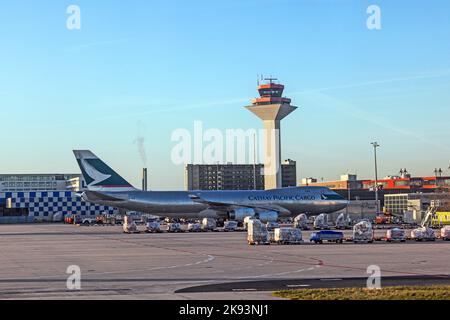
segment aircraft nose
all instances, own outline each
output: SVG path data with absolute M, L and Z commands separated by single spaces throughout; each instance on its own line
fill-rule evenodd
M 349 201 L 345 200 L 341 201 L 339 201 L 338 205 L 337 203 L 338 209 L 339 210 L 345 209 L 349 204 Z

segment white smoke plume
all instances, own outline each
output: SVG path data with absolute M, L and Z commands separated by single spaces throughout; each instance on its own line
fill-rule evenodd
M 137 130 L 138 130 L 136 139 L 133 142 L 137 144 L 139 155 L 144 166 L 145 168 L 147 165 L 147 154 L 145 146 L 145 141 L 146 141 L 144 136 L 145 130 L 145 126 L 142 121 L 138 121 L 137 126 Z

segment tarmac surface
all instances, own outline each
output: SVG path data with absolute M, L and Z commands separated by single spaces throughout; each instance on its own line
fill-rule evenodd
M 422 284 L 450 284 L 450 241 L 393 243 L 377 242 L 370 244 L 339 243 L 311 244 L 307 241 L 300 245 L 279 245 L 249 246 L 246 241 L 246 232 L 221 232 L 138 234 L 123 234 L 120 226 L 77 226 L 58 224 L 34 224 L 30 225 L 0 225 L 0 299 L 232 299 L 273 299 L 271 292 L 279 289 L 366 286 L 368 265 L 376 265 L 380 267 L 383 285 Z M 69 276 L 66 272 L 70 265 L 79 265 L 81 272 L 81 290 L 69 290 L 65 284 Z M 309 231 L 303 231 L 303 239 L 309 239 Z M 378 237 L 385 233 L 381 230 L 376 230 Z M 346 236 L 350 236 L 352 232 L 346 231 Z

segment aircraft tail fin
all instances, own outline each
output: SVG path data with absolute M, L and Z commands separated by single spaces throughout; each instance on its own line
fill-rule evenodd
M 73 150 L 74 154 L 82 173 L 84 179 L 87 185 L 88 190 L 97 191 L 127 191 L 136 190 L 135 188 L 100 159 L 93 153 L 89 150 Z

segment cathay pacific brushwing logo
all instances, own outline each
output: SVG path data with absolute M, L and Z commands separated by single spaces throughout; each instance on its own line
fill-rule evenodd
M 111 175 L 105 174 L 102 173 L 97 170 L 84 159 L 81 159 L 82 167 L 83 165 L 84 170 L 89 177 L 93 179 L 93 181 L 92 182 L 87 185 L 89 186 L 94 186 L 106 180 L 111 177 Z

